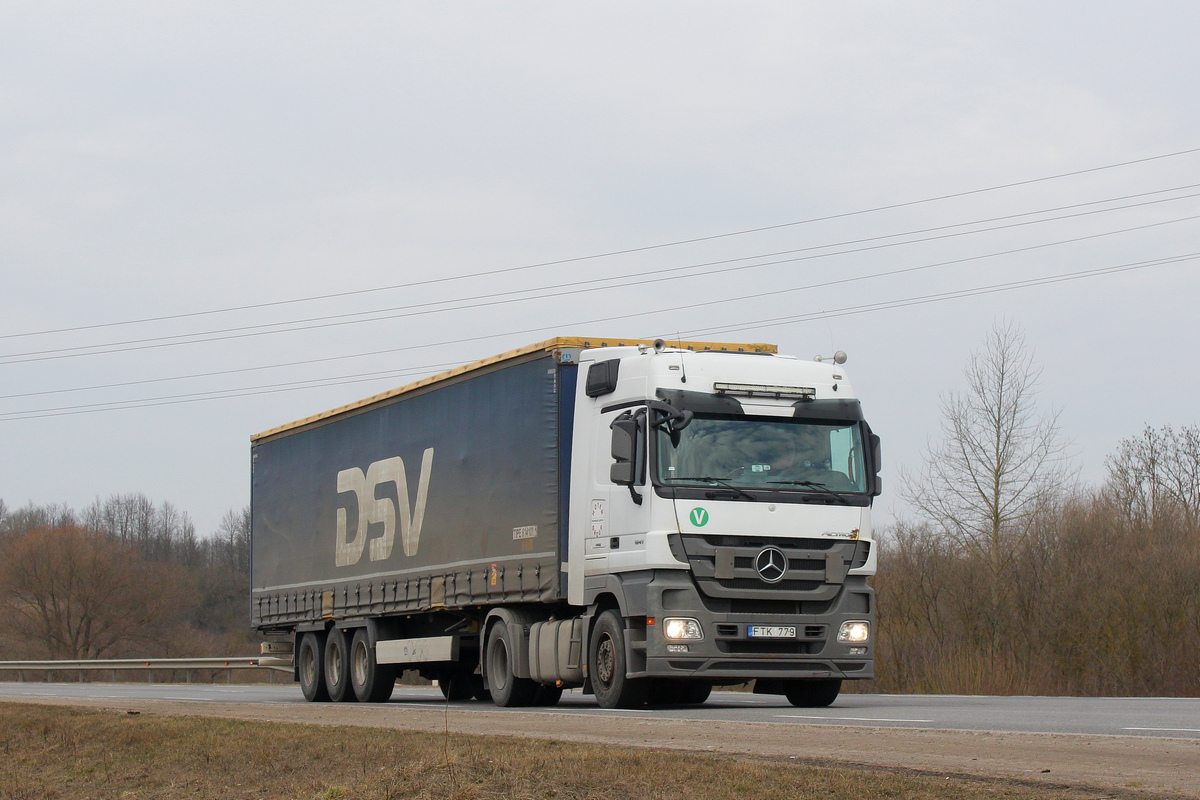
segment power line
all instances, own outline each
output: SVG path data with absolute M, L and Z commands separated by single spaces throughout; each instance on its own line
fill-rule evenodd
M 125 388 L 135 386 L 221 376 L 301 365 L 310 365 L 311 361 L 297 362 L 214 371 L 187 375 L 129 381 L 88 386 L 5 395 L 0 396 L 0 400 L 17 399 L 50 395 L 102 390 L 116 388 Z M 447 362 L 406 368 L 411 371 L 420 371 L 435 370 L 457 366 L 458 362 Z M 347 356 L 321 360 L 343 360 L 354 356 Z M 365 373 L 357 373 L 348 377 L 356 377 Z
M 359 312 L 331 317 L 336 320 L 317 324 L 277 323 L 228 329 L 228 333 L 217 331 L 207 334 L 184 334 L 140 339 L 106 344 L 58 348 L 0 356 L 0 366 L 66 358 L 91 356 L 238 339 L 368 323 L 448 311 L 464 310 L 573 295 L 614 288 L 623 288 L 671 280 L 676 277 L 657 277 L 600 287 L 580 288 L 510 299 L 487 299 L 480 302 L 447 301 L 398 308 L 394 314 L 389 308 L 379 312 Z M 870 251 L 891 247 L 922 243 L 1104 213 L 1200 196 L 1193 194 L 1107 209 L 1100 209 L 1048 218 L 870 246 L 837 251 L 796 258 L 730 267 L 695 273 L 689 277 L 699 277 L 761 267 Z M 1197 219 L 1200 215 L 1193 215 L 1175 219 L 1112 231 L 1067 241 L 1078 241 L 1099 236 L 1114 235 Z M 838 246 L 834 244 L 781 251 L 779 255 Z M 422 310 L 410 310 L 430 305 L 446 304 L 450 302 L 460 302 L 455 306 Z M 858 240 L 865 242 L 912 234 L 904 233 Z M 697 264 L 647 273 L 673 272 L 683 269 L 695 269 Z M 347 316 L 360 316 L 364 313 L 385 314 L 363 319 L 342 319 Z M 980 222 L 943 226 L 927 229 L 933 231 Z M 752 258 L 766 258 L 776 254 L 763 254 Z M 730 259 L 716 264 L 745 259 Z
M 348 324 L 369 320 L 371 315 L 449 305 L 451 311 L 459 304 L 482 300 L 492 301 L 511 296 L 514 302 L 561 295 L 531 295 L 532 292 L 545 292 L 569 287 L 574 295 L 589 285 L 599 290 L 627 285 L 616 283 L 633 277 L 672 274 L 709 267 L 900 238 L 1065 211 L 1197 188 L 1199 183 L 1169 188 L 982 219 L 772 252 L 652 270 L 640 270 L 636 273 L 522 289 L 378 309 L 211 330 L 201 332 L 149 337 L 92 345 L 83 345 L 1 355 L 0 359 L 13 359 L 22 357 L 173 340 L 185 343 L 220 334 L 258 331 L 272 333 L 311 329 L 305 325 L 336 320 L 349 320 Z M 1188 194 L 1026 222 L 952 234 L 948 238 L 1091 215 L 1195 198 L 1200 194 Z M 931 241 L 941 236 L 903 242 L 894 242 L 894 246 Z M 713 270 L 699 275 L 717 274 L 725 270 Z M 763 264 L 752 264 L 738 269 L 755 268 Z
M 779 326 L 825 318 L 861 314 L 963 298 L 1168 265 L 1200 258 L 1200 252 L 1107 267 L 1097 268 L 952 291 L 846 307 L 825 311 L 765 319 L 687 331 L 677 334 L 693 336 Z M 224 399 L 335 385 L 339 382 L 356 383 L 378 379 L 390 373 L 362 373 L 366 377 L 352 376 L 276 384 L 239 390 L 220 390 L 139 400 L 117 401 L 50 409 L 0 413 L 0 422 L 13 421 L 167 405 L 206 400 Z M 388 352 L 431 348 L 487 339 L 529 334 L 566 327 L 560 325 L 535 328 L 400 348 Z M 656 314 L 661 310 L 626 314 L 590 320 L 573 324 L 587 325 Z M 421 368 L 411 368 L 390 374 L 394 376 L 411 373 Z
M 23 419 L 65 415 L 71 412 L 118 410 L 168 404 L 172 401 L 181 402 L 200 400 L 222 399 L 260 394 L 356 383 L 403 376 L 423 372 L 432 367 L 409 368 L 286 382 L 250 387 L 194 392 L 151 398 L 112 401 L 46 408 L 28 412 L 0 412 L 0 421 L 7 417 Z M 434 367 L 455 366 L 451 365 L 433 365 Z
M 1118 273 L 1183 262 L 1200 258 L 1200 253 L 1136 263 L 1021 280 L 968 289 L 931 294 L 897 300 L 866 304 L 827 311 L 815 312 L 703 329 L 683 331 L 678 335 L 695 336 L 771 327 L 833 317 L 847 316 L 983 295 Z
M 797 287 L 775 288 L 765 292 L 682 305 L 673 305 L 669 310 L 688 310 L 696 308 L 801 291 L 866 280 L 871 280 L 916 272 L 934 268 L 1038 250 L 1111 236 L 1132 231 L 1161 226 L 1200 217 L 1190 217 L 1077 237 L 973 256 L 873 273 L 866 275 L 839 278 Z M 112 385 L 118 386 L 206 377 L 299 366 L 306 366 L 326 362 L 393 354 L 410 349 L 406 347 L 332 356 L 244 368 L 212 372 Z M 69 389 L 2 397 L 6 399 L 37 394 L 52 394 L 81 389 Z M 801 258 L 770 263 L 777 264 L 817 258 L 822 256 L 809 256 Z M 663 308 L 642 314 L 665 313 Z M 472 341 L 467 339 L 451 342 L 456 344 Z M 111 388 L 108 384 L 93 388 Z M 531 332 L 543 329 L 532 329 Z M 1184 258 L 1191 256 L 1178 256 Z
M 300 298 L 112 322 L 20 333 L 0 335 L 0 340 L 174 320 L 339 298 L 497 275 L 650 251 L 818 223 L 949 200 L 1136 165 L 1200 152 L 1199 147 L 1115 163 L 932 197 L 771 225 L 656 244 L 529 264 L 365 289 L 315 295 Z

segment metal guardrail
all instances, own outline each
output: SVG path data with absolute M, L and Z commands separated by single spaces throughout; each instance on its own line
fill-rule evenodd
M 271 669 L 292 673 L 292 661 L 290 657 L 285 658 L 274 656 L 255 656 L 249 657 L 123 659 L 0 661 L 0 671 L 62 671 L 107 670 L 117 671 L 136 670 L 202 670 Z

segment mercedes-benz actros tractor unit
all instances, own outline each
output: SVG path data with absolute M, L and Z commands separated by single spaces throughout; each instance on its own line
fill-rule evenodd
M 294 676 L 308 700 L 379 702 L 390 696 L 399 673 L 410 669 L 438 682 L 448 699 L 489 698 L 500 706 L 554 704 L 565 688 L 580 687 L 606 709 L 704 702 L 713 686 L 753 683 L 756 692 L 785 695 L 796 706 L 829 705 L 846 680 L 873 678 L 874 595 L 867 581 L 877 565 L 869 513 L 880 488 L 879 441 L 868 425 L 839 358 L 813 361 L 779 355 L 773 345 L 556 338 L 463 366 L 374 397 L 266 431 L 252 438 L 252 624 L 264 634 L 263 653 L 292 658 Z

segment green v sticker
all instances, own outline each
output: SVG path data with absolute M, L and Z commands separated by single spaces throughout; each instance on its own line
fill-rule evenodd
M 691 510 L 689 518 L 692 524 L 696 527 L 702 527 L 706 525 L 709 519 L 709 514 L 703 507 L 696 507 Z

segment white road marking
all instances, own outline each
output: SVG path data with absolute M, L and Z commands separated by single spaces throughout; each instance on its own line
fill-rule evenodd
M 1181 732 L 1200 733 L 1200 729 L 1190 728 L 1177 728 L 1155 727 L 1124 727 L 1120 730 L 1135 731 L 1151 731 L 1174 732 Z
M 854 721 L 877 722 L 931 723 L 935 720 L 923 719 L 905 719 L 883 718 L 836 717 L 812 715 L 775 715 L 776 718 L 789 718 L 834 721 Z

